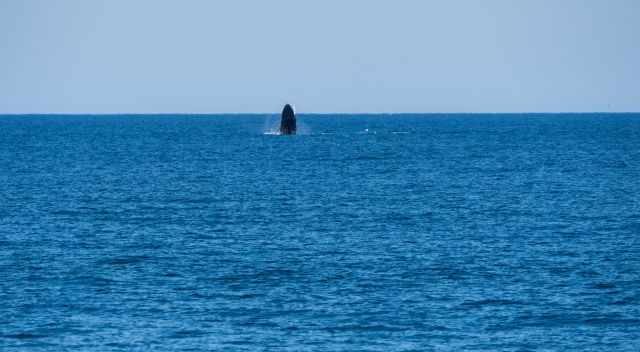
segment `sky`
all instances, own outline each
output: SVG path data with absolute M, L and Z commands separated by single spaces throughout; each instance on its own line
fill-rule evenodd
M 284 103 L 295 104 L 297 112 L 333 113 L 479 112 L 640 112 L 640 0 L 444 0 L 440 1 L 418 0 L 268 0 L 172 0 L 0 0 L 0 113 L 259 113 L 279 111 Z

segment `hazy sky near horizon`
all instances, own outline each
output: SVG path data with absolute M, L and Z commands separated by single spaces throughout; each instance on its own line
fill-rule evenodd
M 483 112 L 640 111 L 640 0 L 502 0 L 392 1 L 358 0 L 289 1 L 203 0 L 167 1 L 159 0 L 0 0 L 0 113 L 243 112 L 277 112 L 286 101 L 294 104 L 299 112 Z

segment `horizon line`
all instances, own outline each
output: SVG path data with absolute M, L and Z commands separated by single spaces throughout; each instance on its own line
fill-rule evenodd
M 614 112 L 594 111 L 561 111 L 553 112 L 549 111 L 539 112 L 527 112 L 522 112 L 306 112 L 296 113 L 296 115 L 555 115 L 559 114 L 572 115 L 587 115 L 602 114 L 617 115 L 640 114 L 640 111 L 618 111 Z M 0 116 L 147 116 L 151 115 L 160 116 L 170 115 L 189 116 L 215 116 L 234 115 L 232 116 L 251 115 L 261 116 L 264 115 L 279 115 L 279 112 L 102 112 L 98 113 L 82 112 L 73 112 L 69 113 L 61 112 L 39 112 L 17 113 L 4 113 L 0 112 Z

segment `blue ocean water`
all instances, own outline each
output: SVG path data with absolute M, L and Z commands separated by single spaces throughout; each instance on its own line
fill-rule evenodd
M 277 121 L 276 115 L 0 116 L 0 351 L 177 351 L 181 350 L 278 351 L 638 351 L 640 347 L 640 114 L 532 115 L 300 115 L 301 135 L 277 136 L 268 133 Z

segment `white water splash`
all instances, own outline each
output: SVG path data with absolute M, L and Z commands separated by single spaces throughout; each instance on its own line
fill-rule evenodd
M 265 122 L 263 128 L 263 135 L 281 135 L 279 128 L 280 128 L 280 115 L 271 114 L 265 117 Z M 297 123 L 297 128 L 296 135 L 311 135 L 311 127 L 302 122 L 298 118 Z

